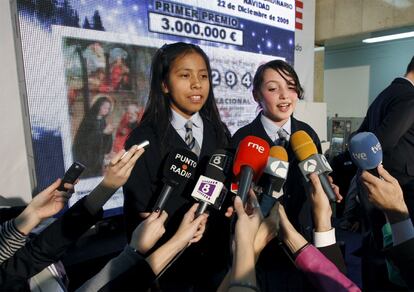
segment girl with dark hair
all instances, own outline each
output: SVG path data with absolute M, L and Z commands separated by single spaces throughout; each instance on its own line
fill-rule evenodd
M 107 124 L 106 117 L 111 113 L 112 105 L 111 100 L 107 97 L 99 97 L 90 109 L 85 115 L 74 138 L 73 149 L 74 160 L 78 161 L 87 166 L 81 177 L 87 178 L 85 177 L 103 176 L 104 155 L 110 152 L 112 145 L 112 134 L 113 128 L 111 124 Z
M 124 206 L 127 234 L 129 238 L 136 225 L 151 212 L 163 186 L 162 175 L 163 162 L 167 154 L 175 148 L 187 148 L 199 155 L 198 170 L 203 170 L 202 164 L 216 149 L 226 147 L 229 139 L 229 132 L 226 126 L 222 123 L 215 101 L 211 79 L 211 69 L 209 59 L 201 48 L 195 45 L 179 42 L 165 45 L 157 51 L 153 59 L 151 69 L 151 81 L 149 97 L 140 125 L 132 131 L 125 145 L 126 149 L 145 140 L 149 140 L 150 144 L 142 158 L 135 166 L 129 179 L 123 188 L 125 197 Z M 169 289 L 180 290 L 197 286 L 207 290 L 215 290 L 221 279 L 217 278 L 213 282 L 209 276 L 213 276 L 218 270 L 226 268 L 228 237 L 227 220 L 221 212 L 210 211 L 208 229 L 202 241 L 195 246 L 190 246 L 186 251 L 161 278 L 164 288 Z M 165 209 L 170 216 L 166 227 L 167 233 L 172 234 L 176 230 L 183 215 L 193 201 L 191 195 L 196 179 L 192 183 L 188 183 L 186 187 L 180 185 L 174 190 L 166 204 Z M 188 121 L 192 121 L 192 143 L 185 142 L 188 130 Z M 202 273 L 197 272 L 193 267 L 195 263 L 203 269 Z M 168 238 L 167 234 L 163 238 Z
M 299 79 L 294 69 L 287 62 L 280 60 L 273 60 L 259 66 L 255 74 L 253 82 L 253 96 L 261 110 L 257 117 L 249 124 L 238 130 L 234 135 L 231 142 L 232 148 L 236 148 L 241 140 L 245 137 L 251 135 L 259 137 L 267 141 L 270 146 L 278 145 L 286 147 L 290 164 L 287 179 L 283 188 L 284 194 L 280 199 L 295 228 L 304 235 L 307 240 L 311 241 L 313 227 L 310 204 L 307 200 L 306 193 L 307 187 L 298 166 L 298 162 L 292 149 L 289 144 L 289 138 L 295 131 L 305 130 L 313 140 L 320 154 L 321 148 L 319 139 L 316 133 L 309 125 L 294 118 L 293 114 L 298 100 L 302 98 L 303 92 Z M 272 241 L 264 251 L 258 264 L 266 267 L 262 276 L 262 287 L 272 291 L 303 290 L 310 287 L 303 286 L 304 282 L 299 274 L 276 242 Z

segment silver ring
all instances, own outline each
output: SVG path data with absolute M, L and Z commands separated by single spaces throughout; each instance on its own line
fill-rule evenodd
M 260 208 L 260 205 L 257 200 L 254 200 L 252 203 L 252 207 L 255 208 Z

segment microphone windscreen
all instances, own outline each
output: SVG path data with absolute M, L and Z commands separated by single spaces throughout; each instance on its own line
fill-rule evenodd
M 233 153 L 223 149 L 217 149 L 211 157 L 208 164 L 206 168 L 205 176 L 212 178 L 223 183 L 230 174 L 233 160 Z
M 290 143 L 295 155 L 299 161 L 302 161 L 313 155 L 318 153 L 318 151 L 315 144 L 312 139 L 305 131 L 301 130 L 292 134 L 290 138 Z
M 195 170 L 197 166 L 198 158 L 196 154 L 186 149 L 173 149 L 168 155 L 165 161 L 163 172 L 164 179 L 167 183 L 175 185 L 186 183 L 187 180 L 193 178 Z
M 287 152 L 284 147 L 278 146 L 273 146 L 270 148 L 269 155 L 271 157 L 276 158 L 283 161 L 288 161 L 288 156 Z
M 258 137 L 254 136 L 247 136 L 241 140 L 238 146 L 233 165 L 233 174 L 237 177 L 240 173 L 243 166 L 248 166 L 253 170 L 254 174 L 253 180 L 257 180 L 260 176 L 267 163 L 267 161 L 269 154 L 269 144 L 264 140 Z
M 381 145 L 378 139 L 373 133 L 369 132 L 362 132 L 353 136 L 350 141 L 349 148 L 350 153 L 353 161 L 358 168 L 365 170 L 375 169 L 378 165 L 382 162 L 383 156 Z

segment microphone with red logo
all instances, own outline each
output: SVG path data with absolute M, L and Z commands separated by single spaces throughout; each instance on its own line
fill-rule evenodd
M 309 181 L 308 175 L 314 172 L 318 174 L 322 187 L 328 198 L 332 201 L 336 201 L 336 196 L 332 188 L 327 175 L 333 170 L 324 156 L 318 153 L 316 146 L 311 138 L 305 131 L 301 130 L 296 132 L 291 135 L 290 142 L 292 148 L 294 152 L 296 157 L 300 162 L 298 166 L 306 180 Z
M 156 203 L 153 209 L 153 212 L 157 210 L 162 211 L 164 208 L 173 190 L 179 185 L 185 185 L 188 181 L 188 180 L 193 178 L 196 167 L 197 167 L 198 159 L 197 155 L 190 151 L 186 149 L 175 149 L 169 153 L 166 159 L 163 170 L 163 178 L 164 186 Z
M 237 194 L 242 200 L 244 204 L 247 200 L 248 194 L 252 181 L 257 182 L 266 166 L 269 154 L 269 144 L 264 140 L 258 137 L 252 136 L 247 136 L 242 139 L 238 146 L 233 165 L 233 174 L 239 182 Z
M 208 206 L 211 206 L 216 209 L 220 209 L 227 193 L 227 190 L 223 183 L 230 174 L 233 158 L 233 154 L 226 150 L 219 149 L 215 151 L 213 155 L 212 155 L 206 168 L 205 175 L 200 175 L 196 185 L 191 195 L 195 199 L 200 203 L 195 216 L 197 217 L 205 212 Z
M 262 190 L 261 195 L 260 205 L 263 216 L 266 217 L 275 203 L 278 198 L 283 195 L 282 188 L 287 178 L 289 166 L 288 159 L 288 155 L 284 147 L 278 146 L 272 146 L 270 149 L 269 155 L 266 166 L 260 179 L 258 183 Z

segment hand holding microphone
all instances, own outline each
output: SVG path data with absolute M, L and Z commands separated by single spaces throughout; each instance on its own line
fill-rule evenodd
M 404 201 L 402 190 L 397 180 L 388 173 L 381 165 L 383 156 L 381 144 L 375 135 L 370 132 L 361 132 L 352 137 L 349 148 L 353 162 L 362 170 L 366 170 L 361 174 L 361 180 L 368 192 L 368 199 L 378 208 L 388 215 L 387 216 L 391 223 L 400 221 L 409 218 L 408 209 Z
M 323 155 L 318 153 L 316 146 L 310 136 L 306 132 L 301 130 L 296 132 L 292 134 L 290 139 L 290 143 L 295 154 L 297 158 L 300 162 L 298 166 L 303 175 L 308 182 L 309 180 L 309 175 L 314 172 L 318 175 L 323 189 L 326 194 L 331 201 L 337 201 L 337 197 L 329 180 L 328 175 L 332 170 L 327 160 Z
M 385 213 L 390 223 L 396 223 L 409 218 L 409 213 L 407 205 L 405 203 L 403 193 L 398 181 L 385 170 L 382 165 L 379 165 L 377 169 L 381 179 L 365 171 L 361 174 L 361 180 L 368 192 L 368 198 L 374 205 Z
M 129 245 L 138 252 L 143 255 L 147 253 L 156 243 L 162 236 L 165 232 L 165 228 L 164 225 L 168 215 L 165 211 L 160 212 L 153 212 L 142 222 L 137 226 L 132 234 L 131 240 Z

